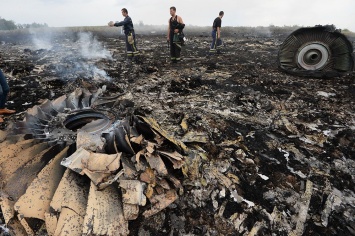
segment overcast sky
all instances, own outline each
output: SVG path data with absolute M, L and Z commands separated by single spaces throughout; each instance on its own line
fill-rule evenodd
M 267 26 L 271 25 L 282 26 L 286 25 L 313 26 L 317 24 L 334 24 L 337 28 L 348 29 L 355 32 L 355 0 L 242 0 L 180 0 L 176 1 L 164 0 L 0 0 L 0 17 L 20 23 L 46 23 L 50 26 L 89 26 L 106 25 L 109 20 L 122 21 L 122 16 L 120 11 L 123 7 L 127 8 L 135 24 L 142 20 L 144 24 L 162 25 L 167 23 L 169 16 L 169 7 L 174 5 L 177 9 L 177 14 L 181 16 L 186 24 L 203 26 L 210 25 L 221 9 L 226 13 L 223 20 L 222 26 Z

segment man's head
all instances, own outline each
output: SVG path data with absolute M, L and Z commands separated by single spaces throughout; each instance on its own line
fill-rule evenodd
M 224 12 L 222 11 L 219 12 L 219 16 L 221 19 L 224 15 Z
M 171 7 L 170 8 L 170 14 L 171 16 L 175 16 L 176 12 L 176 8 L 173 6 Z
M 128 10 L 125 8 L 124 7 L 121 11 L 123 16 L 126 17 L 128 14 Z

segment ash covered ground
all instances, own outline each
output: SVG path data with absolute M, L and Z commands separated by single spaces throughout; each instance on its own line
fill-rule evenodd
M 148 219 L 141 217 L 129 223 L 130 235 L 340 235 L 355 235 L 355 134 L 355 73 L 350 73 L 337 79 L 304 78 L 286 74 L 278 70 L 276 61 L 279 46 L 293 30 L 288 28 L 229 28 L 222 32 L 225 46 L 222 55 L 206 57 L 211 40 L 209 31 L 203 28 L 193 31 L 185 30 L 188 40 L 182 50 L 183 61 L 176 65 L 170 63 L 168 48 L 163 31 L 137 32 L 137 46 L 143 54 L 137 63 L 126 63 L 123 37 L 115 30 L 103 28 L 57 29 L 31 32 L 21 31 L 0 33 L 0 66 L 7 76 L 11 91 L 7 108 L 18 110 L 16 114 L 6 117 L 0 129 L 6 129 L 11 126 L 11 122 L 23 119 L 23 112 L 47 99 L 54 99 L 82 87 L 93 90 L 106 86 L 105 97 L 121 94 L 116 103 L 116 108 L 122 115 L 132 113 L 153 117 L 172 135 L 183 140 L 187 133 L 200 137 L 199 147 L 206 157 L 194 162 L 195 174 L 187 177 L 180 175 L 185 191 L 173 205 Z M 350 41 L 354 44 L 355 36 L 349 36 Z M 4 220 L 0 218 L 0 225 L 4 225 Z

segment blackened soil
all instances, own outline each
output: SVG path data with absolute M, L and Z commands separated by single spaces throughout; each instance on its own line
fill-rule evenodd
M 105 85 L 107 97 L 120 93 L 124 95 L 118 105 L 120 110 L 133 112 L 154 117 L 169 132 L 179 138 L 185 134 L 179 125 L 185 116 L 191 132 L 205 132 L 210 139 L 208 143 L 199 145 L 206 151 L 207 159 L 199 163 L 200 178 L 195 180 L 196 186 L 192 186 L 188 179 L 180 178 L 184 183 L 185 194 L 176 202 L 163 211 L 148 219 L 141 217 L 129 223 L 131 235 L 242 235 L 250 232 L 257 223 L 261 225 L 257 235 L 287 235 L 295 226 L 298 210 L 295 206 L 304 192 L 307 179 L 313 181 L 314 187 L 303 235 L 351 235 L 354 231 L 354 217 L 346 217 L 354 211 L 354 206 L 341 205 L 328 216 L 328 226 L 322 226 L 321 219 L 327 197 L 332 190 L 354 194 L 355 152 L 354 118 L 355 110 L 355 77 L 353 72 L 337 78 L 304 78 L 279 72 L 276 64 L 278 47 L 291 31 L 287 29 L 266 33 L 255 30 L 234 29 L 225 33 L 223 55 L 206 57 L 210 40 L 208 32 L 188 32 L 189 40 L 182 50 L 183 62 L 171 65 L 163 34 L 137 34 L 138 44 L 143 56 L 136 62 L 130 63 L 124 59 L 124 42 L 117 35 L 100 31 L 93 31 L 100 43 L 113 55 L 112 59 L 81 59 L 69 53 L 76 49 L 78 37 L 74 31 L 59 35 L 51 49 L 35 48 L 29 36 L 25 34 L 10 38 L 3 34 L 4 45 L 0 45 L 0 68 L 6 73 L 11 89 L 7 106 L 18 113 L 6 117 L 0 128 L 5 130 L 11 122 L 23 119 L 23 112 L 32 106 L 40 104 L 46 99 L 52 99 L 71 92 L 77 87 L 86 87 L 92 92 Z M 239 182 L 227 187 L 217 179 L 206 183 L 204 169 L 214 162 L 224 176 L 238 176 Z M 283 223 L 273 224 L 267 216 L 278 209 L 285 218 Z M 255 205 L 251 206 L 245 201 L 235 200 L 230 194 L 236 190 L 239 196 Z M 96 73 L 96 68 L 106 72 L 106 77 Z M 228 164 L 225 169 L 217 166 L 224 162 Z M 4 222 L 0 210 L 0 226 Z M 239 228 L 235 228 L 239 218 L 241 222 Z M 218 191 L 218 195 L 212 195 L 213 191 Z M 196 198 L 201 198 L 200 202 L 194 202 Z

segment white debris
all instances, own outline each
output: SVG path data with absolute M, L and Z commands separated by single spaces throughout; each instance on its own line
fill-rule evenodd
M 243 199 L 243 203 L 244 202 L 248 204 L 248 208 L 256 206 L 254 205 L 256 204 L 252 202 L 245 199 Z
M 247 203 L 248 207 L 248 208 L 256 206 L 254 205 L 256 204 L 252 202 L 243 198 L 244 197 L 239 196 L 237 190 L 235 190 L 231 192 L 231 199 L 232 197 L 234 201 L 239 203 L 243 202 Z
M 231 199 L 232 197 L 234 201 L 239 203 L 243 201 L 243 198 L 239 196 L 237 190 L 233 190 L 231 193 Z
M 295 173 L 300 177 L 303 179 L 307 178 L 307 176 L 300 171 L 296 171 Z
M 215 199 L 218 193 L 218 190 L 216 190 L 211 193 L 212 204 L 215 210 L 217 209 L 219 205 L 218 206 L 218 201 Z
M 311 130 L 315 131 L 319 131 L 320 130 L 316 128 L 318 128 L 318 124 L 312 123 L 303 123 L 303 125 Z
M 254 135 L 255 135 L 255 131 L 253 131 L 249 132 L 246 136 L 247 137 L 255 138 Z
M 226 193 L 225 188 L 221 188 L 223 189 L 219 192 L 219 196 L 220 198 L 224 198 L 226 195 Z
M 278 148 L 279 151 L 284 153 L 284 156 L 288 162 L 289 159 L 288 158 L 290 154 L 289 155 L 289 151 L 288 153 L 287 151 L 280 148 Z
M 330 135 L 332 131 L 330 130 L 324 130 L 323 133 L 324 135 L 329 136 Z
M 300 137 L 299 139 L 304 142 L 308 144 L 316 145 L 315 144 L 317 143 L 305 137 Z
M 328 220 L 329 216 L 333 210 L 337 207 L 341 205 L 342 201 L 343 194 L 338 190 L 337 189 L 333 189 L 333 190 L 328 196 L 327 201 L 326 201 L 324 210 L 323 210 L 321 218 L 323 227 L 327 227 L 328 225 Z
M 328 129 L 330 130 L 326 130 L 322 131 L 323 134 L 328 137 L 333 138 L 338 134 L 340 130 L 334 130 Z
M 337 94 L 333 93 L 329 93 L 321 91 L 317 91 L 317 93 L 316 94 L 320 96 L 326 97 L 326 98 L 335 96 Z
M 123 203 L 130 204 L 134 204 L 142 206 L 146 206 L 146 198 L 144 194 L 145 187 L 145 183 L 141 182 L 138 180 L 120 180 L 119 183 L 120 187 L 124 189 L 125 190 L 123 194 L 122 199 Z
M 303 179 L 305 179 L 308 177 L 304 174 L 300 171 L 301 170 L 296 171 L 291 167 L 287 165 L 288 170 L 292 173 L 297 175 Z
M 270 178 L 268 176 L 261 174 L 257 174 L 264 180 L 268 180 Z

